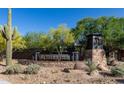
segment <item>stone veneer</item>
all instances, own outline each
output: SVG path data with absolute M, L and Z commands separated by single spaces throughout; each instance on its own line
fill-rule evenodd
M 105 70 L 106 68 L 107 70 L 107 62 L 105 54 L 105 51 L 102 49 L 90 49 L 86 51 L 86 56 L 85 54 L 86 58 L 87 59 L 91 59 L 93 63 L 94 62 L 97 66 L 100 66 L 100 68 Z

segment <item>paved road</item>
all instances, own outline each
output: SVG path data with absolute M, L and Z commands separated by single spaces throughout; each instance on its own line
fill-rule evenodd
M 10 82 L 4 80 L 0 80 L 0 84 L 10 84 Z

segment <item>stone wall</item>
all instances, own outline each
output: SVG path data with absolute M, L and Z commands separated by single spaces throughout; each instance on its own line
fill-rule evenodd
M 92 61 L 96 63 L 97 65 L 101 64 L 102 65 L 106 65 L 107 62 L 105 52 L 103 49 L 93 49 L 92 52 Z
M 93 61 L 95 65 L 96 63 L 96 66 L 100 66 L 98 67 L 106 69 L 107 65 L 107 61 L 105 53 L 106 52 L 102 49 L 90 49 L 86 51 L 86 56 L 85 54 L 86 59 L 91 59 L 92 63 Z

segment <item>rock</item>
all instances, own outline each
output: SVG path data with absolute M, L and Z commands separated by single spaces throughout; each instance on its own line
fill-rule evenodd
M 114 59 L 110 59 L 108 65 L 112 66 L 116 66 L 117 65 L 117 61 Z
M 21 76 L 19 77 L 23 80 L 27 80 L 29 78 L 26 76 Z
M 98 76 L 99 74 L 98 70 L 95 70 L 91 72 L 90 75 L 93 76 Z
M 68 79 L 63 80 L 66 82 L 70 82 L 70 80 Z
M 51 72 L 52 74 L 57 73 L 59 72 L 56 70 L 51 70 Z
M 74 69 L 79 70 L 87 70 L 88 68 L 89 67 L 82 62 L 78 62 L 74 65 Z
M 100 64 L 96 67 L 100 70 L 103 71 L 109 71 L 109 69 L 107 68 L 108 67 Z
M 68 68 L 64 68 L 63 72 L 70 73 L 69 69 Z
M 46 84 L 48 82 L 43 81 L 43 84 Z
M 58 81 L 56 79 L 52 81 L 55 83 Z
M 97 66 L 99 67 L 97 68 L 104 71 L 108 70 L 106 58 L 105 51 L 102 49 L 90 49 L 88 50 L 87 50 L 86 54 L 86 58 L 89 59 L 90 58 L 93 63 Z

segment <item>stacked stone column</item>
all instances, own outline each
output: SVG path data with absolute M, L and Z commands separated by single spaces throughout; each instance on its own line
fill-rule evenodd
M 93 33 L 95 34 L 91 34 L 87 36 L 87 41 L 88 39 L 87 43 L 87 47 L 86 51 L 85 56 L 87 60 L 91 60 L 96 66 L 102 70 L 107 70 L 107 64 L 105 52 L 103 48 L 102 39 L 102 35 L 98 33 Z

